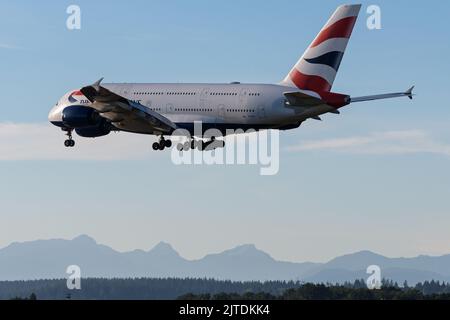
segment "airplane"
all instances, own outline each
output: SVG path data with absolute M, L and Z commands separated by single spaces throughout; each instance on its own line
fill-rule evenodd
M 141 83 L 101 84 L 103 78 L 91 85 L 66 93 L 51 110 L 48 117 L 50 122 L 65 131 L 68 138 L 63 144 L 67 147 L 73 147 L 75 143 L 72 137 L 73 130 L 80 136 L 90 138 L 104 136 L 113 131 L 121 131 L 160 136 L 159 141 L 152 144 L 154 151 L 172 147 L 172 141 L 164 138 L 182 129 L 192 135 L 186 143 L 177 145 L 178 151 L 192 149 L 205 150 L 208 145 L 215 141 L 215 136 L 206 136 L 206 130 L 216 129 L 225 136 L 231 130 L 239 129 L 244 130 L 288 130 L 297 128 L 305 121 L 309 119 L 321 120 L 320 116 L 327 113 L 340 114 L 339 109 L 353 103 L 399 97 L 413 97 L 413 87 L 403 92 L 358 97 L 332 92 L 332 86 L 339 68 L 361 8 L 359 4 L 339 6 L 304 53 L 285 78 L 279 84 L 247 84 L 236 82 L 224 84 L 173 84 Z M 194 127 L 199 121 L 202 125 L 202 132 L 194 132 Z

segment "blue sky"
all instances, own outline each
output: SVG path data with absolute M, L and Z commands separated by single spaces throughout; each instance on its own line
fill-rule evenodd
M 0 248 L 14 241 L 59 237 L 71 238 L 83 232 L 119 250 L 148 249 L 161 240 L 170 242 L 184 257 L 195 258 L 243 243 L 253 243 L 279 259 L 324 261 L 337 255 L 364 249 L 370 249 L 389 256 L 450 253 L 450 201 L 450 110 L 447 101 L 450 48 L 448 42 L 450 4 L 444 1 L 412 4 L 408 1 L 390 1 L 364 2 L 362 11 L 333 88 L 337 92 L 361 95 L 403 90 L 415 84 L 417 96 L 413 102 L 406 99 L 359 104 L 346 108 L 340 116 L 326 115 L 323 122 L 309 121 L 299 129 L 281 134 L 281 161 L 279 175 L 263 177 L 255 166 L 173 166 L 169 153 L 155 155 L 151 149 L 152 137 L 118 134 L 92 141 L 78 140 L 77 149 L 64 150 L 62 133 L 46 123 L 49 109 L 66 92 L 104 77 L 109 82 L 247 82 L 276 83 L 283 78 L 341 1 L 94 1 L 4 1 L 0 3 L 0 45 L 2 100 L 0 120 L 0 163 L 1 185 Z M 65 26 L 67 6 L 74 3 L 82 8 L 82 29 L 70 32 Z M 382 29 L 371 31 L 366 28 L 366 7 L 371 4 L 380 5 L 382 12 Z

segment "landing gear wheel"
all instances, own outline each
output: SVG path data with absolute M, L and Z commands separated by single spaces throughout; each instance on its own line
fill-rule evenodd
M 176 147 L 178 151 L 181 151 L 179 152 L 183 151 L 184 147 L 184 145 L 182 143 L 178 143 Z
M 68 139 L 64 141 L 65 148 L 66 147 L 73 147 L 75 146 L 75 142 L 74 140 L 70 140 Z
M 169 140 L 164 139 L 164 138 L 161 134 L 161 136 L 158 142 L 155 142 L 153 145 L 153 149 L 156 150 L 165 150 L 163 149 L 168 148 L 172 147 L 172 141 L 168 139 Z
M 198 141 L 197 143 L 197 147 L 199 151 L 203 151 L 205 148 L 205 143 L 202 141 Z
M 191 140 L 190 148 L 193 149 L 195 149 L 197 144 L 197 141 L 193 139 L 194 140 Z
M 188 141 L 184 143 L 183 146 L 184 151 L 188 151 L 190 148 L 190 141 L 189 143 Z
M 68 139 L 64 141 L 64 143 L 65 147 L 73 147 L 75 146 L 75 142 L 72 138 L 72 133 L 73 129 L 69 129 L 63 128 L 63 131 L 67 131 L 66 136 L 67 134 Z

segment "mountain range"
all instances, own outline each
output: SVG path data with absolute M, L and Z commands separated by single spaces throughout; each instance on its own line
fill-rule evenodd
M 209 254 L 199 260 L 186 260 L 167 243 L 161 242 L 149 251 L 138 250 L 127 252 L 119 252 L 107 246 L 98 243 L 91 237 L 83 235 L 70 240 L 59 239 L 31 241 L 19 243 L 15 242 L 0 250 L 0 281 L 5 280 L 57 279 L 67 277 L 66 270 L 69 265 L 78 265 L 81 269 L 81 277 L 123 278 L 140 277 L 165 278 L 169 277 L 212 278 L 223 280 L 243 281 L 288 280 L 311 282 L 323 282 L 340 283 L 357 279 L 365 279 L 369 276 L 366 272 L 368 265 L 379 265 L 382 277 L 402 283 L 406 280 L 410 285 L 427 280 L 436 280 L 450 282 L 450 255 L 436 256 L 420 256 L 412 258 L 390 258 L 368 251 L 362 251 L 337 257 L 325 263 L 276 261 L 267 253 L 250 244 L 243 245 L 219 253 Z

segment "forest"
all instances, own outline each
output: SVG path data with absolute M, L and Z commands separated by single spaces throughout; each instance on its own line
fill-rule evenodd
M 390 299 L 422 300 L 427 299 L 450 299 L 450 284 L 437 281 L 427 281 L 411 286 L 406 283 L 399 284 L 388 280 L 383 280 L 381 290 L 368 290 L 364 280 L 358 280 L 341 284 L 315 284 L 291 281 L 241 282 L 226 281 L 210 279 L 188 279 L 174 278 L 158 279 L 150 278 L 116 279 L 87 278 L 81 280 L 81 290 L 67 290 L 66 279 L 52 280 L 17 281 L 0 281 L 0 299 L 4 300 L 17 299 L 47 300 L 82 299 L 98 299 L 102 300 L 119 299 L 129 300 L 164 299 L 228 300 L 233 299 L 263 299 L 274 300 L 279 299 L 296 300 L 361 299 L 365 300 Z

